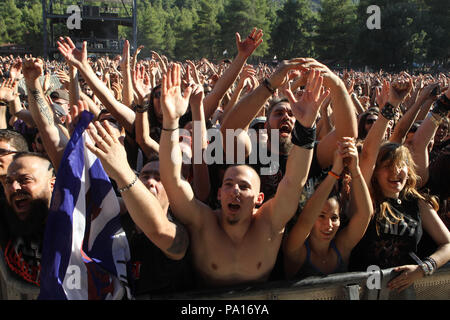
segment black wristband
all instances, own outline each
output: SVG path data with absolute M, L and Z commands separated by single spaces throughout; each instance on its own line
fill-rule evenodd
M 398 109 L 388 102 L 387 102 L 383 108 L 380 112 L 382 116 L 388 120 L 393 120 L 395 116 L 398 111 Z
M 274 94 L 275 93 L 275 89 L 272 88 L 272 86 L 267 78 L 265 78 L 262 83 L 268 90 L 271 94 Z
M 313 149 L 314 147 L 315 142 L 316 138 L 316 128 L 315 124 L 313 128 L 307 128 L 302 125 L 297 121 L 296 120 L 295 125 L 292 134 L 291 142 L 296 145 L 302 148 L 307 149 Z
M 148 105 L 143 106 L 139 105 L 135 105 L 133 109 L 136 113 L 142 113 L 148 111 Z

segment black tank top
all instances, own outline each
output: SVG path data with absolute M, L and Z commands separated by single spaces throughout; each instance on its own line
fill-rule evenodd
M 380 214 L 378 209 L 374 217 L 371 221 L 364 236 L 352 252 L 350 260 L 349 269 L 352 270 L 365 271 L 369 265 L 376 265 L 383 269 L 409 264 L 416 264 L 409 254 L 411 252 L 417 253 L 418 244 L 422 236 L 423 230 L 418 204 L 418 199 L 414 197 L 406 197 L 402 199 L 387 199 L 394 214 L 398 217 L 403 217 L 403 219 L 397 223 L 393 224 L 383 218 L 377 221 L 376 217 Z
M 311 276 L 323 276 L 328 275 L 320 270 L 311 262 L 310 258 L 311 252 L 309 244 L 309 238 L 305 243 L 307 251 L 307 256 L 305 261 L 301 267 L 296 274 L 295 278 L 300 279 L 305 278 Z M 347 272 L 347 266 L 343 260 L 340 253 L 335 244 L 333 239 L 330 244 L 336 253 L 338 258 L 337 264 L 334 270 L 330 274 L 340 273 Z

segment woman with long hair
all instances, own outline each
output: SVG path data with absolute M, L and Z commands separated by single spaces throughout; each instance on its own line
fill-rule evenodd
M 417 173 L 417 169 L 410 151 L 405 145 L 382 141 L 389 121 L 393 118 L 401 102 L 409 90 L 400 91 L 396 90 L 391 86 L 387 103 L 382 109 L 379 117 L 371 129 L 364 143 L 361 158 L 361 171 L 370 189 L 374 206 L 374 215 L 362 240 L 352 253 L 350 270 L 367 270 L 368 266 L 375 265 L 383 269 L 392 268 L 400 274 L 388 283 L 388 288 L 399 292 L 409 287 L 417 280 L 425 276 L 431 275 L 435 270 L 448 262 L 450 258 L 450 233 L 437 213 L 437 203 L 435 199 L 417 191 L 420 179 Z M 422 259 L 418 257 L 418 246 L 424 228 L 437 245 L 436 251 L 429 256 Z M 422 125 L 429 125 L 432 120 L 427 118 Z M 409 87 L 413 86 L 411 79 Z
M 346 272 L 349 257 L 352 250 L 364 234 L 372 214 L 372 208 L 369 191 L 361 173 L 358 163 L 358 152 L 353 138 L 344 138 L 339 143 L 332 168 L 328 175 L 305 205 L 296 223 L 290 231 L 286 238 L 283 246 L 285 263 L 285 271 L 288 278 L 303 278 L 309 276 Z M 342 206 L 339 200 L 339 196 L 329 196 L 333 189 L 345 166 L 351 173 L 353 193 L 356 209 L 347 226 L 340 231 L 340 214 Z

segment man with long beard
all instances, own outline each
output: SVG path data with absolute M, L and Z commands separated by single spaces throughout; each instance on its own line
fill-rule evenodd
M 8 168 L 4 183 L 7 206 L 4 212 L 4 218 L 5 222 L 0 234 L 0 243 L 6 263 L 12 272 L 25 281 L 39 286 L 40 262 L 45 224 L 52 195 L 55 179 L 54 169 L 49 160 L 40 154 L 24 152 L 16 154 Z

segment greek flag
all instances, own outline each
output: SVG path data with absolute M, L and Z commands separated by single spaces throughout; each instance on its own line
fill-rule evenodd
M 85 130 L 93 117 L 91 113 L 84 111 L 66 148 L 57 174 L 44 236 L 41 266 L 41 286 L 39 299 L 66 300 L 85 300 L 122 299 L 125 295 L 131 299 L 127 278 L 130 255 L 127 239 L 119 221 L 119 203 L 111 184 L 98 158 L 85 147 L 85 141 L 91 141 Z

